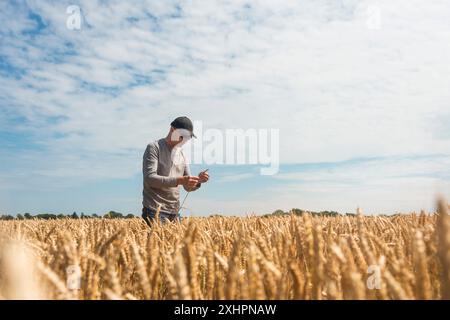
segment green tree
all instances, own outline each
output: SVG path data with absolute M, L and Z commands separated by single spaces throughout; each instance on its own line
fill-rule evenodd
M 118 212 L 112 211 L 109 212 L 104 215 L 105 218 L 123 218 L 123 214 Z
M 300 216 L 304 214 L 305 212 L 305 210 L 297 208 L 293 208 L 292 210 L 291 208 L 291 212 L 295 215 L 300 215 Z
M 277 210 L 276 210 L 271 214 L 274 215 L 284 215 L 285 213 L 283 210 L 279 209 Z
M 45 214 L 40 214 L 36 215 L 36 218 L 41 219 L 46 219 L 44 220 L 52 219 L 56 219 L 56 215 L 52 214 L 44 213 Z

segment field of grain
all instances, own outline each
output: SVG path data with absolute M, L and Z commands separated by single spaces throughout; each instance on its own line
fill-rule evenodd
M 189 218 L 180 223 L 169 223 L 162 226 L 155 224 L 151 229 L 140 219 L 85 219 L 0 221 L 0 298 L 5 299 L 254 299 L 450 299 L 450 225 L 447 202 L 441 201 L 436 213 L 407 214 L 390 217 L 368 216 L 347 216 L 329 217 L 305 215 L 301 216 L 253 217 L 240 218 L 228 217 Z M 79 278 L 73 279 L 73 270 L 80 271 Z M 79 279 L 79 289 L 72 287 L 76 284 Z

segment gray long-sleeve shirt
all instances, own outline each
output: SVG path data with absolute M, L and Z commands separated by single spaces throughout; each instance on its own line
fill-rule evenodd
M 152 210 L 156 210 L 161 203 L 161 212 L 172 214 L 177 214 L 179 210 L 179 189 L 177 185 L 177 178 L 186 175 L 190 175 L 190 170 L 183 154 L 180 149 L 170 149 L 165 138 L 149 143 L 143 157 L 143 206 Z M 184 188 L 188 191 L 193 191 L 199 188 L 197 187 L 190 190 Z

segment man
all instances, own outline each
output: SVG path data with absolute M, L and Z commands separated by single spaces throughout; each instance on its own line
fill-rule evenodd
M 179 199 L 179 186 L 182 185 L 186 191 L 196 191 L 201 185 L 209 180 L 209 176 L 207 172 L 202 172 L 197 176 L 191 176 L 189 167 L 183 154 L 181 148 L 188 140 L 195 136 L 193 132 L 193 125 L 190 119 L 186 117 L 177 117 L 171 124 L 170 131 L 166 137 L 148 144 L 143 159 L 143 207 L 142 216 L 149 225 L 151 220 L 155 219 L 155 215 L 158 207 L 161 206 L 159 216 L 161 222 L 174 221 L 179 219 L 180 202 Z

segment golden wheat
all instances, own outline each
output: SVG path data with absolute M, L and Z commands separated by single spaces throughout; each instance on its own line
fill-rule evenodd
M 363 216 L 359 209 L 357 216 L 339 216 L 335 217 L 313 216 L 309 214 L 266 217 L 226 217 L 186 218 L 180 223 L 154 224 L 150 229 L 142 219 L 85 219 L 0 221 L 0 298 L 5 299 L 414 299 L 450 299 L 450 221 L 447 203 L 440 199 L 436 213 L 407 214 L 391 216 Z M 69 285 L 67 271 L 72 265 L 80 270 L 79 287 L 74 288 Z

